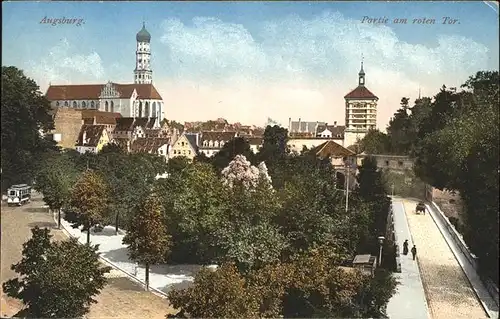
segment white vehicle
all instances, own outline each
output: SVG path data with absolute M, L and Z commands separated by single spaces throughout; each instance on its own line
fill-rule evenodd
M 26 203 L 29 203 L 31 198 L 31 186 L 30 186 L 26 184 L 19 184 L 17 185 L 13 185 L 8 189 L 7 194 L 7 200 L 8 206 L 15 205 L 21 206 L 22 205 Z

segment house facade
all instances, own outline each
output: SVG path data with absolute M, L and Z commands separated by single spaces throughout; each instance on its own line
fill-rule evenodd
M 107 128 L 102 125 L 90 125 L 84 124 L 81 128 L 76 145 L 76 149 L 79 153 L 83 154 L 89 152 L 93 153 L 97 153 L 102 150 L 102 148 L 110 142 L 110 135 Z
M 185 132 L 178 137 L 172 145 L 171 150 L 169 153 L 169 158 L 184 156 L 191 160 L 198 154 L 199 133 L 189 133 Z

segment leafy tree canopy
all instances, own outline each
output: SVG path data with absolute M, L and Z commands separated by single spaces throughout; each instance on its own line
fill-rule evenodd
M 109 272 L 112 268 L 102 266 L 99 261 L 97 246 L 80 245 L 76 239 L 59 242 L 51 242 L 51 236 L 48 229 L 41 229 L 36 227 L 32 229 L 32 238 L 23 245 L 22 260 L 11 267 L 20 277 L 3 283 L 3 288 L 8 296 L 22 300 L 26 307 L 29 316 L 37 318 L 72 318 L 81 317 L 87 313 L 91 304 L 97 302 L 94 298 L 106 284 L 105 273 Z

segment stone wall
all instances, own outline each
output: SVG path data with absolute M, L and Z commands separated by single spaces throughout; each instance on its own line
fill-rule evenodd
M 82 115 L 81 110 L 74 109 L 68 108 L 58 108 L 56 111 L 54 121 L 55 130 L 50 133 L 54 134 L 57 133 L 61 134 L 61 140 L 58 144 L 58 146 L 65 148 L 75 149 L 79 133 L 82 126 Z

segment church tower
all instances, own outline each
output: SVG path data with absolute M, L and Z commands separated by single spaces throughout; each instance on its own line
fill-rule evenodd
M 152 72 L 150 62 L 151 62 L 151 58 L 150 43 L 151 37 L 150 33 L 146 30 L 144 22 L 142 29 L 137 33 L 136 38 L 137 43 L 136 54 L 136 66 L 134 72 L 134 83 L 139 84 L 152 84 Z
M 355 144 L 365 136 L 368 131 L 376 128 L 376 118 L 378 97 L 373 94 L 365 85 L 365 72 L 363 66 L 363 62 L 361 62 L 361 68 L 358 74 L 358 86 L 344 97 L 345 101 L 346 110 L 344 142 L 344 146 L 347 147 Z

